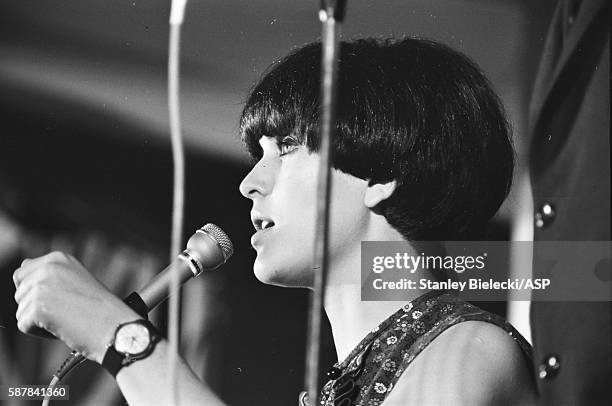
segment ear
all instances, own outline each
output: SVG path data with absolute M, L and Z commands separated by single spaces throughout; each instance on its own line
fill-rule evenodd
M 376 183 L 368 186 L 365 192 L 364 199 L 364 203 L 369 209 L 374 207 L 384 200 L 390 197 L 395 190 L 397 186 L 397 182 L 394 180 L 386 183 Z

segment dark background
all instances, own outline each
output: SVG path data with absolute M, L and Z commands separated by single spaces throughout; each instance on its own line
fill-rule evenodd
M 165 266 L 169 244 L 172 172 L 166 101 L 166 68 L 169 2 L 149 1 L 6 1 L 0 5 L 0 262 L 0 383 L 45 384 L 68 351 L 62 344 L 25 337 L 16 332 L 11 274 L 23 257 L 37 256 L 58 248 L 73 253 L 120 296 L 138 288 L 151 274 Z M 183 31 L 181 97 L 187 156 L 185 237 L 206 222 L 215 222 L 231 236 L 237 252 L 221 272 L 201 277 L 186 289 L 183 351 L 196 372 L 208 379 L 226 401 L 235 405 L 280 405 L 295 403 L 303 381 L 307 294 L 302 290 L 285 290 L 261 285 L 251 274 L 254 252 L 250 247 L 249 202 L 238 193 L 238 184 L 250 167 L 237 135 L 237 118 L 248 89 L 270 63 L 295 47 L 319 38 L 318 2 L 256 1 L 243 0 L 230 2 L 190 1 Z M 528 96 L 554 1 L 506 0 L 382 0 L 349 2 L 344 38 L 414 35 L 442 41 L 466 53 L 482 67 L 502 96 L 514 129 L 520 178 L 522 172 Z M 70 377 L 72 404 L 111 404 L 119 397 L 112 381 L 95 366 L 89 366 Z M 528 200 L 520 187 L 515 188 L 491 227 L 493 237 L 509 239 Z M 326 363 L 335 362 L 333 348 L 327 331 L 324 348 Z M 165 319 L 163 310 L 156 316 L 162 326 Z M 505 314 L 504 304 L 492 309 Z

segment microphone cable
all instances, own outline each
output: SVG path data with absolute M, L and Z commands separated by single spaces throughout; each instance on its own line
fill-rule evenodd
M 181 129 L 180 106 L 180 77 L 179 72 L 181 31 L 187 0 L 172 0 L 171 4 L 168 66 L 168 93 L 170 130 L 174 171 L 172 221 L 170 261 L 180 253 L 184 212 L 185 178 L 185 163 L 184 150 Z M 168 314 L 168 330 L 169 352 L 168 363 L 169 387 L 172 405 L 178 405 L 177 375 L 176 366 L 178 361 L 180 342 L 180 312 L 181 306 L 179 274 L 175 271 L 171 280 Z

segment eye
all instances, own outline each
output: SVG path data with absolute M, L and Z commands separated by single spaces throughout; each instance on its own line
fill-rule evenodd
M 284 137 L 278 141 L 279 155 L 283 156 L 292 152 L 296 150 L 300 145 L 296 139 L 294 137 L 290 136 L 286 136 Z

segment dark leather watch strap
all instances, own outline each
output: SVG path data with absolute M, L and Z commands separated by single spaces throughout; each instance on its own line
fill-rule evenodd
M 148 314 L 149 310 L 146 304 L 141 297 L 137 292 L 133 292 L 125 298 L 124 301 L 129 307 L 145 319 L 148 319 Z
M 102 366 L 115 378 L 120 369 L 124 366 L 123 363 L 125 356 L 119 353 L 115 350 L 114 345 L 110 345 L 107 350 L 104 357 L 102 362 Z

